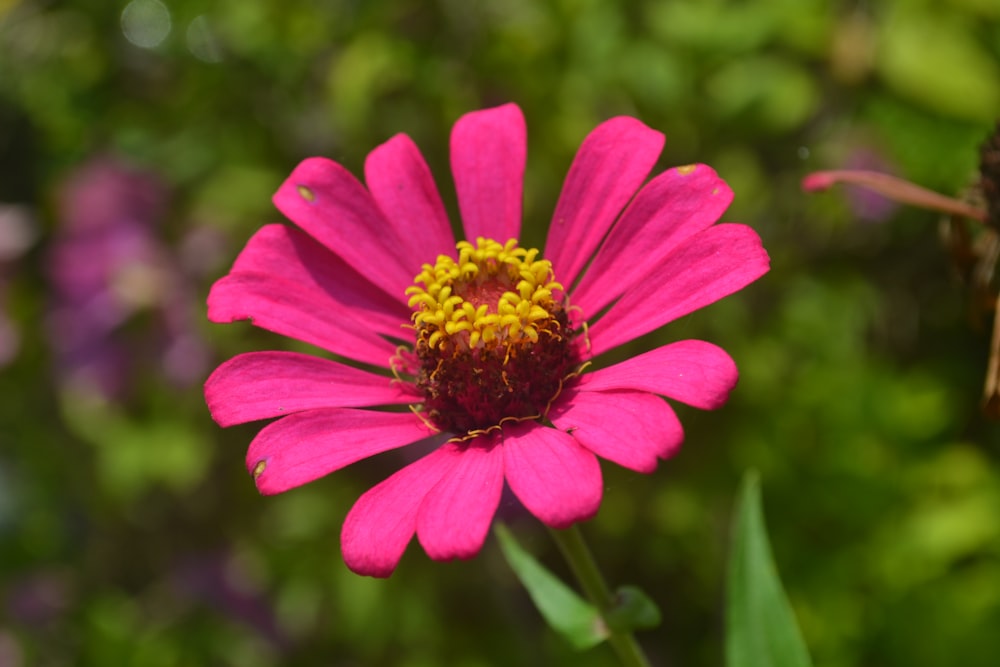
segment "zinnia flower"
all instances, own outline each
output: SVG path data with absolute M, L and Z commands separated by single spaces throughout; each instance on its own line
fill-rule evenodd
M 559 529 L 594 516 L 604 490 L 598 456 L 647 474 L 679 448 L 683 427 L 662 395 L 705 410 L 721 406 L 738 379 L 735 364 L 722 349 L 697 339 L 676 342 L 590 373 L 589 360 L 744 287 L 768 271 L 768 258 L 755 231 L 740 224 L 714 224 L 730 203 L 732 192 L 711 168 L 701 164 L 669 169 L 641 187 L 663 148 L 664 136 L 627 116 L 602 122 L 584 141 L 570 169 L 542 252 L 518 246 L 527 135 L 521 110 L 512 104 L 467 114 L 457 121 L 451 134 L 451 162 L 466 241 L 456 242 L 429 168 L 409 136 L 397 135 L 368 154 L 364 186 L 335 161 L 311 157 L 300 164 L 275 194 L 274 203 L 297 227 L 273 224 L 259 230 L 209 295 L 209 318 L 217 323 L 248 319 L 257 326 L 316 345 L 356 364 L 291 352 L 253 352 L 238 356 L 219 367 L 206 383 L 206 399 L 214 419 L 223 426 L 276 417 L 250 444 L 246 462 L 261 494 L 282 493 L 357 461 L 443 433 L 452 438 L 363 494 L 346 517 L 340 541 L 346 564 L 358 574 L 391 575 L 414 533 L 431 559 L 474 557 L 483 544 L 506 483 L 525 507 L 546 525 Z

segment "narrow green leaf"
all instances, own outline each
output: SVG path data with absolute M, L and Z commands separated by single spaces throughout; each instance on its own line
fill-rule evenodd
M 777 574 L 767 536 L 762 510 L 759 478 L 755 472 L 747 472 L 742 482 L 733 524 L 733 541 L 729 562 L 727 603 L 726 667 L 811 667 L 811 659 Z
M 574 648 L 581 650 L 592 647 L 608 637 L 607 629 L 597 609 L 586 601 L 545 568 L 529 553 L 522 548 L 504 524 L 496 523 L 495 530 L 503 554 L 547 623 L 557 632 L 566 638 Z

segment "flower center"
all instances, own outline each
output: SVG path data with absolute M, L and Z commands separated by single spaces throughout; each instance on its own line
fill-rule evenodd
M 570 327 L 563 287 L 554 280 L 551 262 L 537 258 L 539 250 L 518 248 L 514 238 L 503 244 L 490 239 L 478 238 L 475 245 L 464 240 L 457 244 L 458 261 L 442 254 L 434 265 L 426 264 L 407 291 L 416 337 L 415 353 L 419 363 L 416 384 L 424 395 L 423 413 L 439 430 L 472 436 L 508 421 L 542 418 L 579 361 L 571 343 L 574 333 Z

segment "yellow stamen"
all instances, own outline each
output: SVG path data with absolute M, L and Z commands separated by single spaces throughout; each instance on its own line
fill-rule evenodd
M 441 254 L 434 265 L 424 264 L 413 285 L 406 290 L 410 307 L 414 309 L 412 322 L 419 335 L 431 349 L 473 349 L 500 344 L 510 345 L 523 341 L 537 342 L 539 334 L 539 324 L 552 319 L 553 307 L 563 290 L 562 285 L 554 280 L 551 262 L 537 259 L 538 250 L 518 248 L 515 238 L 503 243 L 479 237 L 475 244 L 465 241 L 457 243 L 458 261 Z

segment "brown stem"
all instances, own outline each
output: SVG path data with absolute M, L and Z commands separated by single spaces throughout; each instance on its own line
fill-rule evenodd
M 895 201 L 945 213 L 959 215 L 982 222 L 986 220 L 986 211 L 954 198 L 943 195 L 886 173 L 861 170 L 832 170 L 815 172 L 806 176 L 802 182 L 802 188 L 809 192 L 825 190 L 837 183 L 847 183 L 869 189 Z

